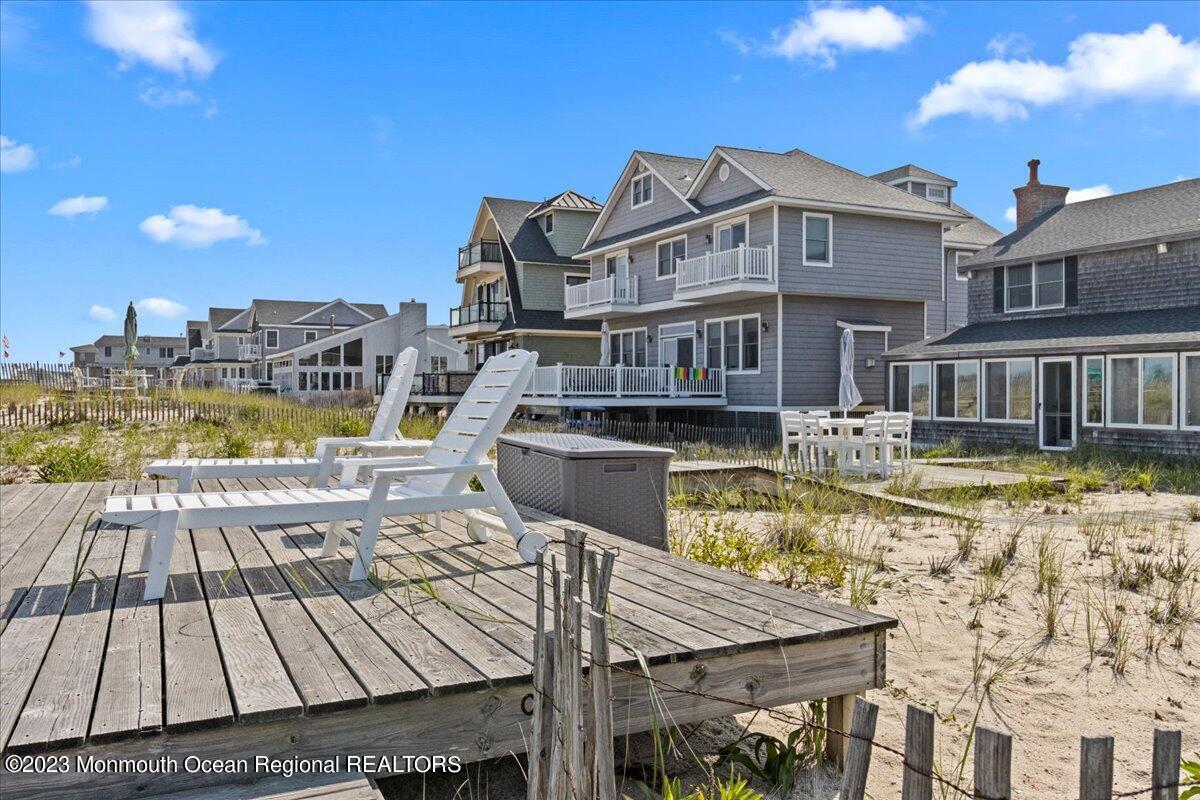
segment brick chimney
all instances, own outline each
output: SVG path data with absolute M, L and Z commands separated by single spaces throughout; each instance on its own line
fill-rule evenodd
M 1033 159 L 1028 162 L 1029 172 L 1029 179 L 1027 184 L 1013 190 L 1016 197 L 1016 222 L 1018 228 L 1049 210 L 1064 206 L 1069 187 L 1040 184 L 1038 176 L 1039 159 Z

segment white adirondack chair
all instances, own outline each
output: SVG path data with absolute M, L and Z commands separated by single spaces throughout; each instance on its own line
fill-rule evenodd
M 489 359 L 423 457 L 368 459 L 375 468 L 369 486 L 185 494 L 129 495 L 108 497 L 101 518 L 110 524 L 147 528 L 140 569 L 148 570 L 144 599 L 151 600 L 163 597 L 174 543 L 180 528 L 197 528 L 330 523 L 349 520 L 363 520 L 357 537 L 330 525 L 323 552 L 333 552 L 340 537 L 354 538 L 357 551 L 349 579 L 365 579 L 384 516 L 419 515 L 454 510 L 469 512 L 493 508 L 526 562 L 533 563 L 548 541 L 542 533 L 527 529 L 500 483 L 487 454 L 516 407 L 536 368 L 537 353 L 512 349 Z M 470 535 L 479 542 L 489 538 L 484 527 L 473 523 Z M 483 491 L 469 490 L 472 476 L 479 479 Z
M 102 388 L 102 384 L 99 378 L 86 376 L 80 367 L 76 366 L 72 366 L 72 374 L 75 391 L 97 390 Z
M 426 440 L 396 439 L 399 424 L 408 401 L 419 356 L 416 348 L 407 348 L 398 355 L 368 435 L 364 437 L 323 437 L 317 439 L 314 457 L 174 459 L 161 459 L 150 462 L 144 470 L 148 473 L 177 478 L 179 493 L 191 492 L 192 480 L 206 478 L 308 477 L 313 488 L 326 486 L 335 471 L 339 450 L 352 448 L 377 455 L 406 455 L 423 453 L 430 443 Z

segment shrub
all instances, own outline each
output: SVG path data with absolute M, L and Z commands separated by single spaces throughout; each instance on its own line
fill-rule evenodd
M 250 456 L 252 452 L 252 447 L 249 435 L 244 431 L 235 429 L 222 433 L 221 449 L 222 449 L 221 457 L 228 458 L 245 458 Z
M 335 426 L 335 435 L 344 437 L 361 436 L 367 435 L 370 427 L 366 419 L 356 416 L 347 416 L 340 419 Z
M 51 445 L 43 449 L 39 455 L 39 478 L 46 483 L 101 481 L 110 478 L 110 466 L 106 457 L 95 448 L 83 443 L 73 445 L 67 444 Z

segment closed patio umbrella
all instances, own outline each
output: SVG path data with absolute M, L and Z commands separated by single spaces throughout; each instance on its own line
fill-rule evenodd
M 611 366 L 611 348 L 609 338 L 609 329 L 607 320 L 603 320 L 601 328 L 601 336 L 599 366 Z
M 843 330 L 840 342 L 840 357 L 839 406 L 843 411 L 843 416 L 847 416 L 849 410 L 862 402 L 862 398 L 854 379 L 854 338 L 852 330 L 847 328 Z
M 132 369 L 132 364 L 139 356 L 139 352 L 136 345 L 137 333 L 137 313 L 132 300 L 128 306 L 124 323 L 124 357 L 129 368 Z

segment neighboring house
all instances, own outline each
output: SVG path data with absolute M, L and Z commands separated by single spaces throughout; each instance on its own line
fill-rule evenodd
M 70 348 L 73 354 L 73 365 L 79 367 L 88 377 L 105 377 L 112 370 L 124 370 L 127 366 L 124 356 L 124 335 L 103 335 L 90 344 L 74 346 Z M 140 356 L 133 363 L 133 368 L 145 371 L 149 376 L 160 379 L 168 376 L 170 368 L 180 354 L 185 353 L 186 337 L 148 336 L 137 336 L 137 346 Z
M 427 352 L 421 372 L 430 373 L 463 372 L 468 370 L 470 360 L 465 345 L 453 338 L 450 334 L 448 325 L 428 325 L 427 330 Z
M 704 159 L 634 151 L 577 256 L 590 261 L 590 281 L 568 289 L 566 319 L 605 321 L 613 370 L 559 370 L 540 362 L 529 404 L 557 407 L 587 403 L 634 414 L 776 426 L 779 408 L 832 408 L 838 404 L 840 334 L 848 327 L 856 336 L 855 374 L 866 405 L 883 407 L 885 382 L 880 355 L 889 346 L 911 343 L 946 329 L 943 301 L 943 226 L 969 223 L 970 215 L 797 150 L 780 153 L 717 147 Z
M 565 287 L 588 280 L 588 263 L 571 257 L 581 247 L 601 208 L 592 200 L 568 190 L 542 202 L 485 197 L 481 202 L 466 245 L 459 249 L 456 279 L 462 286 L 462 305 L 450 310 L 449 335 L 467 345 L 471 369 L 477 369 L 490 355 L 515 347 L 539 352 L 539 364 L 596 364 L 599 356 L 599 322 L 563 319 Z
M 914 439 L 928 443 L 955 437 L 971 443 L 1032 445 L 1045 449 L 1068 449 L 1085 442 L 1146 451 L 1200 455 L 1200 180 L 1189 180 L 1067 205 L 1067 187 L 1040 184 L 1034 159 L 1027 184 L 1016 189 L 1018 228 L 958 267 L 968 279 L 969 325 L 947 334 L 889 350 L 891 408 L 914 413 Z
M 393 366 L 396 354 L 407 347 L 416 347 L 420 353 L 419 371 L 440 372 L 449 368 L 453 356 L 456 369 L 464 368 L 466 357 L 462 347 L 446 341 L 444 332 L 426 326 L 426 304 L 413 301 L 400 303 L 398 312 L 282 349 L 270 352 L 266 357 L 267 372 L 284 392 L 300 394 L 366 389 L 380 395 Z
M 198 382 L 209 385 L 228 379 L 249 378 L 266 381 L 273 379 L 269 356 L 388 316 L 386 306 L 375 303 L 351 303 L 339 298 L 331 301 L 301 301 L 256 299 L 246 308 L 211 307 L 207 321 L 188 321 L 188 337 L 191 348 L 187 363 L 175 366 L 188 366 Z
M 912 164 L 873 175 L 875 179 L 946 206 L 967 216 L 967 222 L 948 223 L 944 226 L 943 247 L 944 266 L 942 274 L 943 294 L 940 303 L 930 303 L 929 313 L 941 320 L 944 330 L 948 331 L 967 324 L 967 279 L 956 268 L 977 252 L 990 245 L 1003 235 L 1000 231 L 976 217 L 954 201 L 952 195 L 958 183 L 954 180 Z

